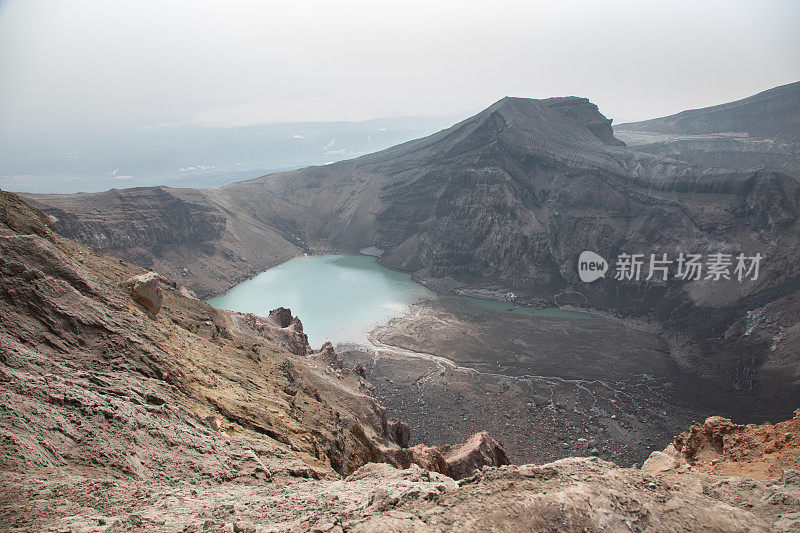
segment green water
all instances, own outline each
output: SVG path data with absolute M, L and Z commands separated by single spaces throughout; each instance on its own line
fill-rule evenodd
M 218 308 L 266 316 L 273 308 L 286 307 L 301 318 L 311 346 L 317 349 L 327 339 L 334 343 L 353 342 L 366 343 L 368 330 L 405 313 L 411 304 L 420 300 L 437 296 L 412 280 L 409 274 L 391 270 L 380 265 L 374 257 L 358 256 L 326 255 L 295 258 L 268 270 L 236 286 L 224 295 L 208 300 L 209 304 Z M 520 307 L 510 303 L 467 297 L 459 297 L 476 307 L 492 311 L 537 316 L 581 318 L 589 315 L 552 308 L 540 309 Z
M 516 305 L 512 302 L 506 302 L 463 296 L 459 296 L 460 299 L 465 301 L 470 305 L 477 308 L 484 309 L 495 312 L 517 314 L 526 316 L 564 318 L 590 318 L 593 316 L 585 313 L 560 309 L 556 307 L 544 308 L 539 308 L 527 307 Z

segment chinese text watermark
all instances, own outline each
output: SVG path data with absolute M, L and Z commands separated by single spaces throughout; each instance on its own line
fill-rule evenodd
M 634 254 L 622 253 L 617 256 L 613 272 L 614 279 L 624 281 L 655 280 L 665 281 L 672 279 L 688 281 L 703 280 L 717 281 L 722 280 L 736 280 L 740 282 L 758 279 L 763 256 L 759 253 L 753 255 L 724 253 L 697 254 L 679 252 L 676 257 L 671 258 L 668 253 Z M 605 276 L 610 267 L 603 257 L 591 251 L 585 251 L 580 254 L 578 262 L 578 275 L 583 282 L 590 282 Z

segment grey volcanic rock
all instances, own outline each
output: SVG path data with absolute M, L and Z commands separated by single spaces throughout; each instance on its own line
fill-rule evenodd
M 732 102 L 700 109 L 689 110 L 665 117 L 639 122 L 622 124 L 615 128 L 627 131 L 643 131 L 670 134 L 682 134 L 697 135 L 715 133 L 735 132 L 744 133 L 754 137 L 783 139 L 789 141 L 800 142 L 800 82 L 795 82 L 767 90 L 750 97 Z
M 768 90 L 741 100 L 711 107 L 686 111 L 670 116 L 640 122 L 621 124 L 614 128 L 615 134 L 637 150 L 681 160 L 700 165 L 730 168 L 774 168 L 800 174 L 800 81 Z
M 154 315 L 158 313 L 161 307 L 163 296 L 163 291 L 159 286 L 160 276 L 154 272 L 148 272 L 148 273 L 135 276 L 127 280 L 125 284 L 131 295 L 134 300 L 142 305 Z
M 300 252 L 296 245 L 288 242 L 270 228 L 253 220 L 235 216 L 209 201 L 204 192 L 187 189 L 172 189 L 164 187 L 115 190 L 93 194 L 25 196 L 28 200 L 57 220 L 55 227 L 61 235 L 158 272 L 172 279 L 179 280 L 201 298 L 221 292 L 256 273 L 288 259 Z

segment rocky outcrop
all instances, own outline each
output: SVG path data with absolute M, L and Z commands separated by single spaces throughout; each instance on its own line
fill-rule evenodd
M 135 276 L 125 281 L 125 287 L 130 293 L 133 300 L 145 307 L 148 311 L 154 315 L 158 314 L 162 304 L 163 296 L 163 292 L 159 285 L 160 277 L 156 272 L 150 272 Z
M 656 472 L 671 470 L 684 466 L 696 470 L 714 474 L 746 476 L 756 478 L 778 478 L 788 469 L 797 469 L 800 464 L 800 408 L 792 419 L 774 424 L 769 423 L 741 425 L 719 416 L 710 417 L 702 423 L 697 423 L 681 434 L 662 452 L 654 452 L 642 468 L 647 471 Z
M 446 475 L 448 470 L 448 465 L 441 451 L 438 447 L 425 446 L 424 444 L 419 444 L 409 448 L 405 448 L 391 452 L 393 463 L 400 468 L 407 468 L 412 465 L 418 466 L 426 470 Z
M 233 329 L 245 332 L 262 337 L 270 341 L 277 341 L 292 353 L 296 355 L 305 355 L 310 353 L 311 349 L 308 343 L 308 337 L 303 331 L 302 323 L 298 317 L 293 317 L 289 308 L 278 308 L 271 311 L 268 317 L 262 317 L 249 313 L 230 312 L 229 317 Z
M 656 474 L 673 470 L 679 467 L 680 463 L 674 456 L 664 452 L 658 451 L 654 451 L 643 464 L 641 468 L 643 471 Z
M 334 346 L 330 341 L 327 341 L 321 346 L 320 351 L 313 355 L 325 364 L 335 370 L 342 370 L 344 367 L 343 363 L 336 352 Z
M 388 432 L 392 441 L 396 443 L 402 448 L 408 447 L 410 436 L 410 427 L 404 421 L 390 421 L 388 427 Z
M 464 444 L 445 447 L 444 454 L 447 465 L 447 475 L 455 479 L 463 479 L 485 466 L 501 466 L 511 464 L 501 444 L 494 439 L 486 432 L 479 432 L 469 438 Z
M 413 464 L 417 465 L 425 469 L 440 473 L 457 480 L 468 477 L 484 467 L 497 467 L 510 464 L 508 457 L 501 444 L 494 439 L 486 432 L 479 432 L 469 437 L 464 444 L 445 446 L 427 446 L 420 444 L 410 448 L 404 448 L 390 452 L 394 463 L 401 467 L 406 468 Z

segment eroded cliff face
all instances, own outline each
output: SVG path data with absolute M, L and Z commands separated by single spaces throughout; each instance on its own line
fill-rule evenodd
M 300 253 L 299 248 L 284 239 L 274 230 L 246 217 L 237 217 L 210 203 L 202 191 L 155 187 L 115 190 L 97 194 L 53 195 L 40 195 L 28 200 L 54 218 L 54 226 L 61 235 L 96 249 L 161 273 L 186 285 L 201 298 L 218 293 L 253 275 Z

